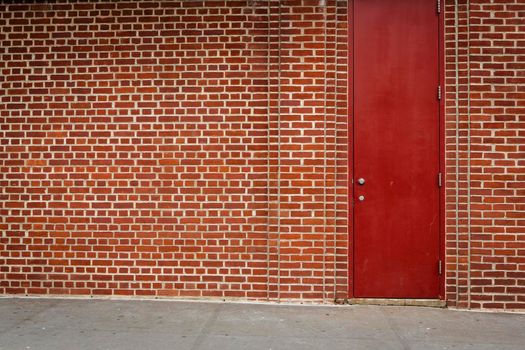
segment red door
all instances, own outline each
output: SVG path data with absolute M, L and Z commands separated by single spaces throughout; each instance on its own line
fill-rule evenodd
M 439 190 L 438 179 L 440 154 L 439 149 L 439 101 L 438 96 L 439 74 L 439 16 L 436 9 L 436 0 L 354 0 L 354 201 L 354 296 L 384 298 L 437 298 L 439 294 Z

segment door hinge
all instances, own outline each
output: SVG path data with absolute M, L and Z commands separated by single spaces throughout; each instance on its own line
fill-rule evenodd
M 440 171 L 438 174 L 438 187 L 442 187 L 442 174 Z
M 441 12 L 441 0 L 437 0 L 437 13 L 440 14 Z
M 441 275 L 442 275 L 442 260 L 439 260 L 438 263 L 438 274 Z
M 437 89 L 437 94 L 438 100 L 441 100 L 442 98 L 442 89 L 440 84 Z

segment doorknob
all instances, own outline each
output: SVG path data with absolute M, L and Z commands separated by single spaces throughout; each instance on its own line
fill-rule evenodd
M 365 183 L 365 179 L 363 178 L 359 178 L 357 182 L 358 182 L 359 185 L 364 185 Z

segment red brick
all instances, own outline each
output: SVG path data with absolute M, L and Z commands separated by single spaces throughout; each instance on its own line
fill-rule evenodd
M 306 299 L 330 301 L 348 298 L 349 275 L 348 176 L 348 77 L 347 1 L 327 0 L 325 9 L 311 1 L 160 1 L 96 2 L 10 5 L 1 8 L 12 13 L 0 25 L 4 29 L 0 112 L 0 161 L 2 192 L 2 225 L 0 294 L 59 294 L 237 298 L 263 300 Z M 445 0 L 445 37 L 446 259 L 446 300 L 453 307 L 524 309 L 525 274 L 524 211 L 524 100 L 523 23 L 517 14 L 524 9 L 513 0 L 473 4 L 467 19 L 466 1 L 458 5 L 459 52 L 456 58 L 456 2 Z M 48 9 L 51 5 L 54 17 L 25 16 Z M 277 27 L 282 16 L 289 16 L 290 25 Z M 456 131 L 456 105 L 460 120 Z

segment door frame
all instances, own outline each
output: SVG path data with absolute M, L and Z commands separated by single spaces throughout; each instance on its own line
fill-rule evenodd
M 354 144 L 354 57 L 353 53 L 354 47 L 354 0 L 349 0 L 347 16 L 348 38 L 348 95 L 348 182 L 348 272 L 348 299 L 354 299 L 354 265 L 355 248 L 354 239 L 354 185 L 353 181 L 354 175 L 354 153 L 355 151 Z M 439 81 L 442 91 L 442 96 L 439 102 L 439 168 L 442 175 L 442 185 L 439 189 L 439 258 L 442 264 L 442 272 L 439 276 L 439 300 L 445 300 L 446 296 L 445 284 L 447 271 L 446 266 L 446 257 L 445 244 L 446 234 L 445 227 L 446 223 L 445 212 L 446 177 L 445 150 L 445 101 L 446 97 L 445 76 L 445 62 L 444 25 L 445 11 L 444 1 L 436 2 L 436 7 L 439 2 L 440 10 L 438 24 L 438 40 L 439 46 L 438 50 L 439 60 L 438 67 Z

